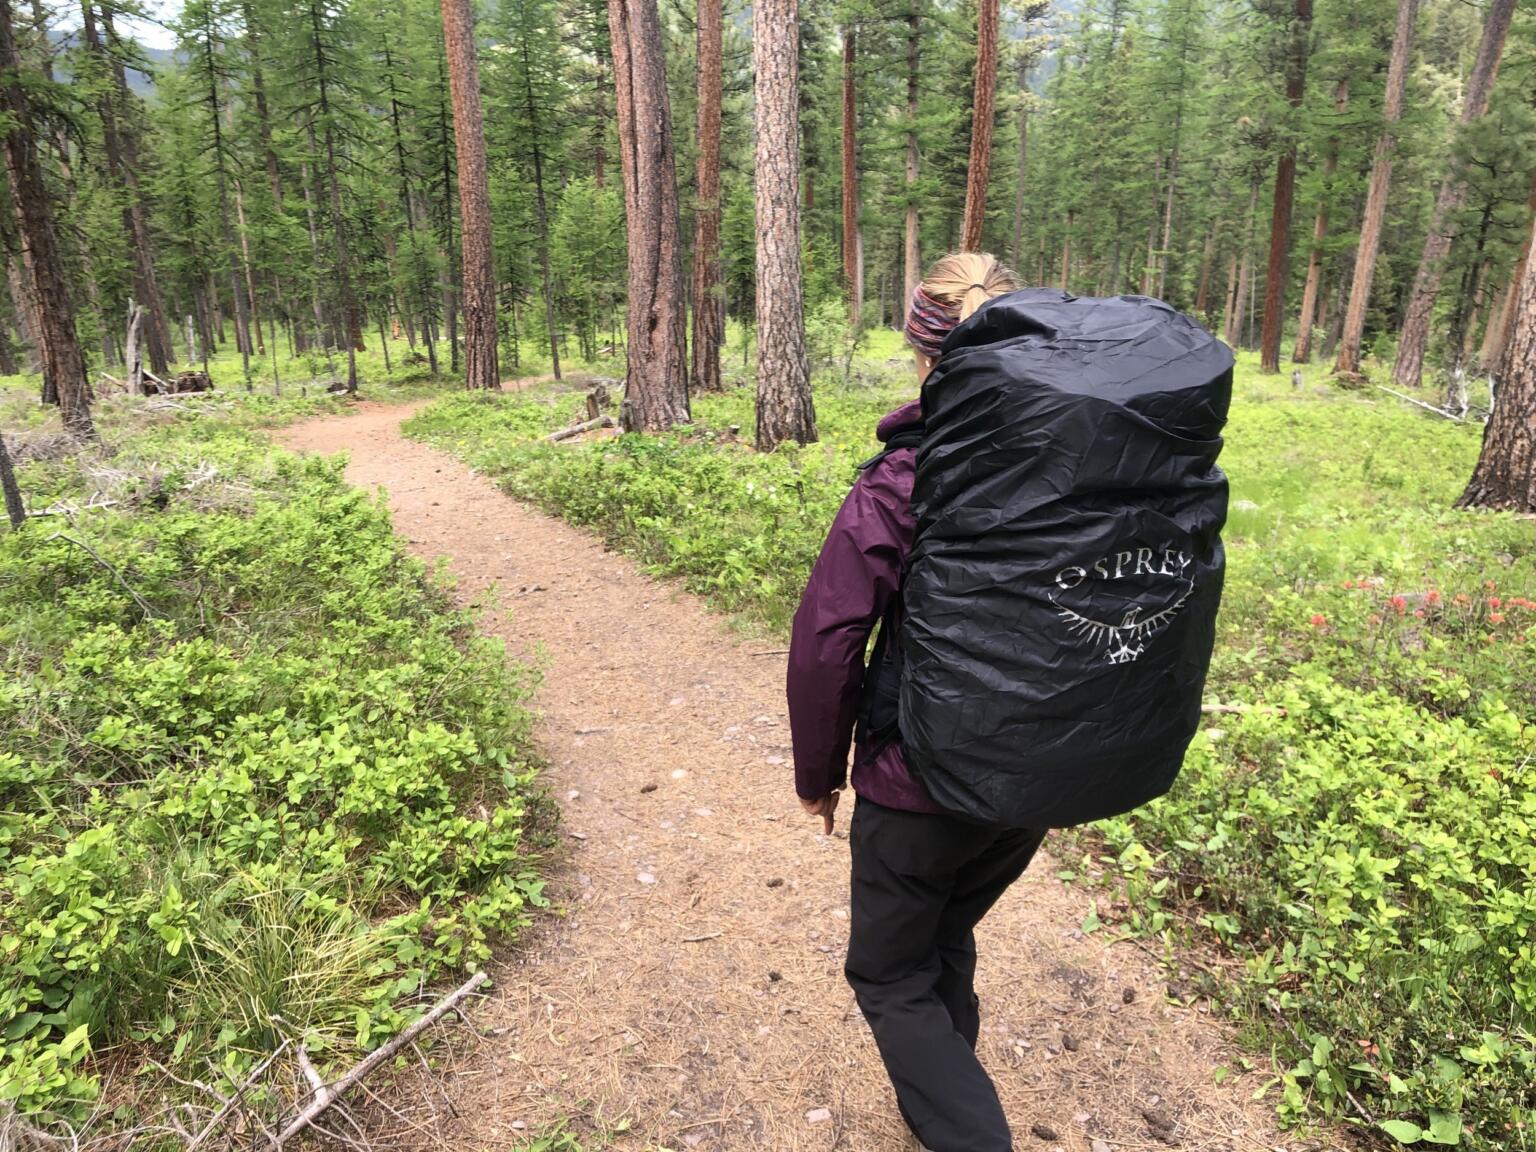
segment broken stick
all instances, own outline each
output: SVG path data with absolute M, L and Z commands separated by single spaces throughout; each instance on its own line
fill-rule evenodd
M 332 1084 L 314 1084 L 318 1074 L 311 1080 L 313 1100 L 266 1145 L 270 1152 L 274 1152 L 307 1128 L 343 1095 L 411 1042 L 433 1024 L 455 1008 L 489 979 L 488 974 L 481 970 L 389 1042 L 371 1053 Z
M 588 421 L 553 433 L 548 436 L 549 441 L 556 442 L 571 438 L 585 432 L 605 427 L 614 427 L 617 423 L 611 415 L 604 415 L 596 419 Z

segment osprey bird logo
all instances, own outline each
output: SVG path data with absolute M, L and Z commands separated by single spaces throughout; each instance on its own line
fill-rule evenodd
M 1115 623 L 1094 619 L 1060 603 L 1054 592 L 1049 597 L 1059 616 L 1068 622 L 1070 631 L 1089 643 L 1104 647 L 1109 664 L 1119 665 L 1133 662 L 1144 653 L 1147 641 L 1177 614 L 1193 593 L 1193 584 L 1186 579 L 1183 590 L 1178 599 L 1151 615 L 1143 616 L 1141 606 L 1133 606 L 1123 614 L 1119 622 Z

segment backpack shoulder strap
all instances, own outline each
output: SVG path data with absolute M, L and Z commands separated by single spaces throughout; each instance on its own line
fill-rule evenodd
M 922 424 L 903 428 L 894 433 L 879 453 L 859 465 L 859 471 L 866 471 L 876 466 L 892 453 L 899 450 L 919 447 L 924 437 L 924 430 Z

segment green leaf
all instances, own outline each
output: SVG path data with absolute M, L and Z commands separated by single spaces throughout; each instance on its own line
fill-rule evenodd
M 1462 1130 L 1462 1118 L 1460 1113 L 1452 1113 L 1430 1110 L 1431 1126 L 1422 1138 L 1432 1143 L 1444 1145 L 1459 1145 Z
M 1380 1123 L 1379 1127 L 1389 1135 L 1403 1144 L 1410 1144 L 1420 1141 L 1424 1134 L 1420 1127 L 1414 1123 L 1402 1120 L 1388 1120 Z

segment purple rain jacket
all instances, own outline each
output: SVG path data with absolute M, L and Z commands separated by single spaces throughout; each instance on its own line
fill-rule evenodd
M 861 473 L 833 522 L 794 619 L 788 663 L 787 688 L 797 795 L 812 801 L 847 784 L 849 751 L 857 718 L 869 636 L 898 596 L 917 524 L 910 505 L 915 473 L 915 449 L 900 447 Z M 899 742 L 888 742 L 874 753 L 863 747 L 854 749 L 853 788 L 860 795 L 883 806 L 924 813 L 942 812 L 908 768 Z M 915 400 L 884 417 L 876 434 L 885 443 L 899 430 L 922 423 L 920 402 Z

